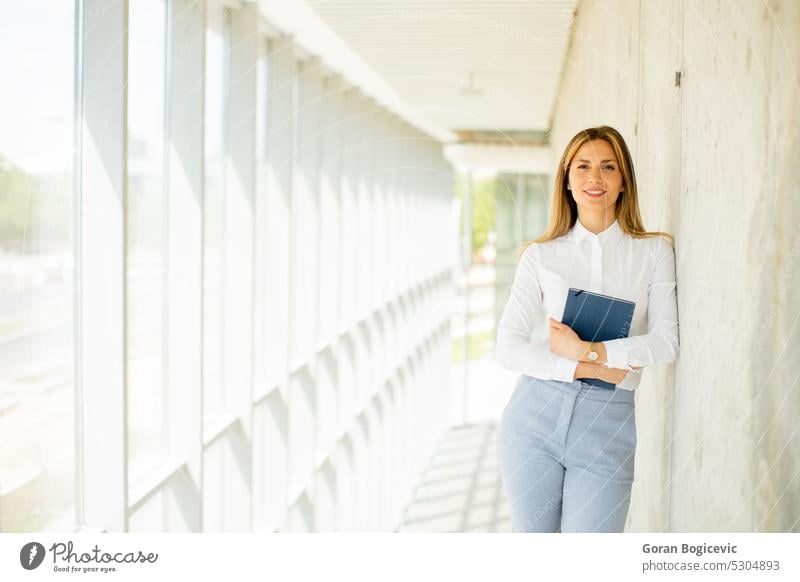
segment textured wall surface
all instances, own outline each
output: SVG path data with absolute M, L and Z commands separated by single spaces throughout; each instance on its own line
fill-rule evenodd
M 670 231 L 676 238 L 681 355 L 676 364 L 648 369 L 637 393 L 637 470 L 628 528 L 633 531 L 800 531 L 800 330 L 797 325 L 800 308 L 800 144 L 800 6 L 797 2 L 691 1 L 676 2 L 584 2 L 580 5 L 552 124 L 553 155 L 556 160 L 570 137 L 583 127 L 608 123 L 623 132 L 634 155 L 642 213 L 647 229 Z

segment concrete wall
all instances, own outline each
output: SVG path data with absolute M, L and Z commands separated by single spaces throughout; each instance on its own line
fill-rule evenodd
M 630 531 L 800 531 L 800 329 L 797 325 L 800 312 L 800 138 L 800 3 L 775 0 L 763 2 L 688 0 L 667 3 L 617 1 L 580 3 L 552 123 L 553 156 L 557 159 L 570 136 L 583 127 L 608 123 L 622 132 L 634 153 L 644 222 L 650 230 L 667 230 L 676 236 L 681 357 L 675 365 L 648 369 L 636 397 L 639 443 L 629 525 Z

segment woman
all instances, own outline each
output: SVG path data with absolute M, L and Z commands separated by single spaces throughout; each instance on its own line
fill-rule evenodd
M 675 361 L 679 351 L 674 250 L 670 234 L 645 231 L 638 209 L 636 181 L 630 153 L 620 133 L 603 125 L 578 132 L 567 145 L 556 172 L 551 216 L 546 233 L 527 246 L 521 254 L 507 303 L 497 329 L 496 358 L 499 364 L 521 374 L 511 398 L 503 412 L 497 436 L 498 463 L 511 512 L 512 530 L 518 532 L 621 532 L 625 525 L 633 480 L 636 439 L 633 391 L 640 382 L 641 368 Z M 560 322 L 570 286 L 636 303 L 627 338 L 591 344 Z M 549 337 L 539 341 L 529 340 L 539 312 L 547 312 Z M 597 387 L 580 380 L 595 377 L 616 386 L 613 390 Z

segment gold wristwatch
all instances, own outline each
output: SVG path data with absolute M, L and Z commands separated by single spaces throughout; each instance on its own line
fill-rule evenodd
M 599 355 L 595 348 L 595 343 L 591 341 L 589 348 L 588 356 L 588 360 L 592 362 L 596 361 L 599 357 Z

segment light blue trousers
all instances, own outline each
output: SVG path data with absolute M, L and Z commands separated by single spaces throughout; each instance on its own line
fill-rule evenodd
M 626 521 L 634 472 L 636 434 L 633 392 L 621 389 L 607 390 L 576 380 L 570 383 L 537 379 L 522 374 L 518 380 L 511 398 L 502 413 L 496 441 L 499 468 L 510 511 L 512 532 L 622 532 Z

